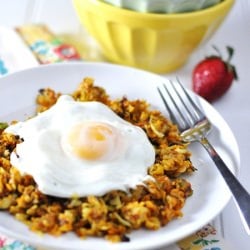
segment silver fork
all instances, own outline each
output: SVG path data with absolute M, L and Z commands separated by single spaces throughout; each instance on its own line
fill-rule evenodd
M 180 131 L 182 139 L 187 142 L 191 142 L 196 141 L 200 142 L 204 147 L 210 156 L 220 172 L 229 188 L 233 196 L 239 212 L 242 221 L 247 233 L 250 235 L 250 195 L 236 178 L 226 165 L 225 163 L 207 139 L 207 135 L 211 129 L 211 124 L 210 122 L 204 113 L 198 106 L 187 91 L 178 80 L 174 82 L 170 81 L 167 85 L 163 84 L 161 88 L 157 87 L 159 93 L 166 107 L 171 119 L 178 127 Z

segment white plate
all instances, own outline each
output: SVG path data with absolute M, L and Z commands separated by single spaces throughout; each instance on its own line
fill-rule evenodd
M 73 234 L 69 234 L 55 238 L 48 235 L 40 236 L 32 232 L 24 225 L 16 220 L 11 216 L 4 212 L 0 212 L 0 231 L 5 234 L 36 246 L 52 249 L 63 249 L 67 250 L 74 249 L 84 250 L 105 249 L 127 250 L 134 249 L 152 249 L 173 243 L 185 237 L 199 229 L 204 225 L 212 220 L 225 206 L 228 202 L 231 196 L 221 176 L 203 148 L 198 144 L 192 144 L 190 148 L 193 154 L 192 160 L 194 164 L 198 169 L 188 180 L 191 182 L 194 190 L 193 196 L 189 198 L 183 210 L 184 214 L 183 218 L 172 221 L 166 226 L 156 231 L 152 231 L 140 230 L 132 232 L 129 236 L 131 241 L 114 244 L 108 242 L 103 239 L 91 238 L 84 240 L 80 239 Z M 163 104 L 159 97 L 156 89 L 156 85 L 168 81 L 164 78 L 154 74 L 132 68 L 101 63 L 72 63 L 62 64 L 63 63 L 46 66 L 42 66 L 27 70 L 4 77 L 0 81 L 0 121 L 10 121 L 14 119 L 25 120 L 34 110 L 35 106 L 34 101 L 38 91 L 41 88 L 50 87 L 65 94 L 73 91 L 84 77 L 89 76 L 94 78 L 97 85 L 103 86 L 112 97 L 121 97 L 125 95 L 130 99 L 138 98 L 147 100 L 155 107 L 166 113 Z M 213 131 L 209 137 L 212 143 L 221 155 L 232 171 L 236 174 L 239 164 L 239 152 L 238 147 L 232 132 L 224 120 L 210 104 L 199 97 L 200 103 L 215 125 Z

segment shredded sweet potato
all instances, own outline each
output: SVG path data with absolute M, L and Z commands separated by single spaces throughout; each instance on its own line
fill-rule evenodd
M 99 101 L 107 105 L 122 118 L 144 129 L 149 139 L 156 149 L 156 161 L 147 171 L 155 180 L 148 181 L 143 185 L 139 185 L 128 193 L 118 190 L 114 190 L 100 197 L 93 196 L 83 197 L 74 197 L 66 199 L 48 196 L 41 193 L 32 177 L 28 175 L 21 175 L 15 167 L 11 166 L 10 159 L 10 154 L 15 151 L 16 144 L 21 142 L 21 138 L 4 132 L 5 122 L 0 128 L 0 209 L 8 212 L 27 225 L 33 231 L 59 236 L 66 232 L 74 232 L 79 236 L 84 238 L 88 236 L 104 237 L 113 242 L 129 240 L 127 234 L 133 230 L 144 228 L 155 230 L 167 224 L 172 220 L 182 216 L 182 209 L 186 200 L 192 193 L 191 184 L 181 176 L 187 173 L 191 173 L 195 170 L 190 159 L 191 155 L 185 143 L 181 140 L 177 127 L 157 110 L 151 110 L 149 104 L 143 100 L 129 100 L 124 97 L 112 101 L 104 89 L 94 85 L 93 78 L 85 78 L 79 86 L 77 90 L 72 93 L 73 98 L 78 101 Z M 61 94 L 49 88 L 40 90 L 36 98 L 38 112 L 42 112 L 54 105 Z

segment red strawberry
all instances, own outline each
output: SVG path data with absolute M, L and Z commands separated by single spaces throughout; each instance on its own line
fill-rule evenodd
M 207 100 L 211 102 L 217 99 L 223 95 L 231 86 L 234 79 L 237 80 L 237 75 L 236 70 L 234 66 L 229 63 L 233 55 L 234 50 L 230 47 L 227 47 L 228 58 L 225 62 L 220 55 L 216 56 L 210 56 L 206 58 L 196 65 L 193 71 L 192 76 L 192 87 L 193 91 Z M 219 51 L 214 47 L 218 53 Z

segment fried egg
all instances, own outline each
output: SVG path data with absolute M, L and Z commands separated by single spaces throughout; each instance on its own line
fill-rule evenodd
M 8 127 L 5 132 L 20 136 L 24 141 L 17 145 L 15 151 L 11 155 L 11 164 L 15 167 L 23 174 L 28 174 L 32 176 L 36 182 L 40 191 L 45 194 L 58 197 L 65 197 L 95 195 L 99 196 L 113 190 L 122 190 L 126 191 L 130 188 L 134 188 L 150 177 L 147 173 L 147 169 L 155 162 L 155 151 L 146 134 L 140 127 L 135 126 L 121 118 L 116 114 L 107 106 L 99 102 L 77 102 L 70 96 L 66 95 L 62 95 L 58 100 L 56 104 L 48 110 L 26 121 L 17 123 Z

